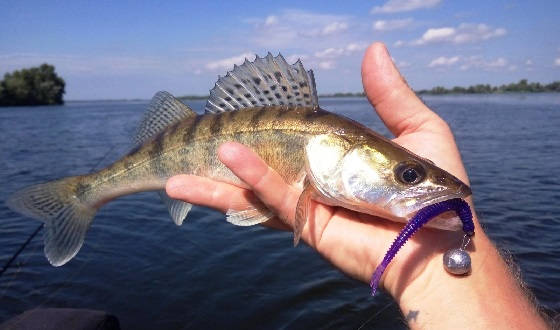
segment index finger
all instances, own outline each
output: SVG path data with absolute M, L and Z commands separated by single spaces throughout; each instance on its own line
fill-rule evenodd
M 293 224 L 294 214 L 294 209 L 301 192 L 286 183 L 280 175 L 266 164 L 260 157 L 247 147 L 239 143 L 233 142 L 226 142 L 219 147 L 218 152 L 219 159 L 240 179 L 247 184 L 258 198 L 283 220 L 289 224 Z

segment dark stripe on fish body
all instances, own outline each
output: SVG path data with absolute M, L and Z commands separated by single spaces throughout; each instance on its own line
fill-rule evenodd
M 151 167 L 157 174 L 161 174 L 165 172 L 166 168 L 163 159 L 164 141 L 164 135 L 159 135 L 153 142 L 148 154 L 152 162 L 151 161 L 152 166 Z
M 223 119 L 222 113 L 217 114 L 212 116 L 212 121 L 210 125 L 210 131 L 211 135 L 216 135 L 221 131 L 223 126 L 222 121 L 222 117 Z
M 243 133 L 239 132 L 233 132 L 232 137 L 233 141 L 236 141 L 241 143 L 245 142 L 243 140 Z
M 266 114 L 268 110 L 266 107 L 262 107 L 258 110 L 253 112 L 251 120 L 251 126 L 253 127 L 257 127 L 260 125 L 260 121 L 262 117 L 262 116 Z
M 80 181 L 76 184 L 75 191 L 75 192 L 77 196 L 81 196 L 84 192 L 88 191 L 91 187 L 92 186 L 88 183 L 81 181 Z
M 174 136 L 177 131 L 179 127 L 180 121 L 179 123 L 175 123 L 169 130 L 169 135 Z
M 298 111 L 298 107 L 281 106 L 283 107 L 279 107 L 277 113 L 276 112 L 276 117 L 277 119 L 281 119 L 283 117 L 291 114 Z
M 154 141 L 153 146 L 152 144 L 152 149 L 153 150 L 149 151 L 155 155 L 161 154 L 163 152 L 164 148 L 164 135 L 159 135 Z
M 230 133 L 237 130 L 241 130 L 245 129 L 250 128 L 251 123 L 250 119 L 251 119 L 252 111 L 231 111 L 233 112 L 228 112 L 223 115 L 227 115 L 224 120 L 228 125 L 228 129 Z
M 194 119 L 190 126 L 185 129 L 185 133 L 183 140 L 186 145 L 190 144 L 194 138 L 195 132 L 203 116 L 201 115 L 197 115 Z
M 206 141 L 206 143 L 203 143 L 204 148 L 198 152 L 203 151 L 204 153 L 205 154 L 201 157 L 204 159 L 212 159 L 217 157 L 217 148 L 219 143 L 217 139 L 214 139 Z

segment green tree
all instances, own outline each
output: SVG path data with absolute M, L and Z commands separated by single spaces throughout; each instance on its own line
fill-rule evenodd
M 498 86 L 492 86 L 488 84 L 482 84 L 472 85 L 468 87 L 455 86 L 451 90 L 441 86 L 437 86 L 429 90 L 421 90 L 417 92 L 420 94 L 446 94 L 451 93 L 460 94 L 484 94 L 493 93 L 516 92 L 527 92 L 531 93 L 548 92 L 560 92 L 560 81 L 555 81 L 549 84 L 544 85 L 540 83 L 536 82 L 529 83 L 527 79 L 522 79 L 516 83 L 505 84 Z
M 547 91 L 560 92 L 560 81 L 556 81 L 546 85 L 544 88 Z
M 6 73 L 3 80 L 0 83 L 0 106 L 40 105 L 64 104 L 63 95 L 65 92 L 65 81 L 56 74 L 54 66 L 47 64 L 43 64 L 40 66 L 27 69 L 17 70 L 12 73 Z

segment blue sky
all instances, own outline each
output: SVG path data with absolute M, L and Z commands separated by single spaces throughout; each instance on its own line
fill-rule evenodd
M 0 18 L 0 74 L 45 62 L 55 64 L 58 73 L 67 81 L 66 100 L 93 99 L 150 98 L 158 90 L 167 90 L 176 95 L 206 94 L 217 78 L 245 58 L 280 52 L 291 62 L 301 57 L 305 67 L 315 71 L 319 93 L 361 91 L 360 66 L 365 47 L 373 41 L 381 41 L 387 44 L 395 62 L 411 86 L 416 89 L 430 88 L 439 84 L 448 87 L 482 83 L 499 84 L 512 82 L 523 78 L 546 83 L 560 79 L 560 1 L 413 0 L 347 1 L 321 1 L 219 1 L 2 1 Z

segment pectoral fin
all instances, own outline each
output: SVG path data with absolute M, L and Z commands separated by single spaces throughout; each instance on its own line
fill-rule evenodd
M 297 246 L 301 238 L 302 232 L 305 225 L 307 221 L 309 216 L 309 212 L 311 205 L 311 198 L 313 194 L 314 190 L 312 186 L 306 178 L 304 185 L 304 189 L 298 200 L 296 208 L 295 218 L 294 225 L 294 247 Z

